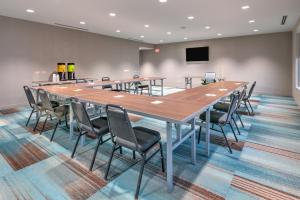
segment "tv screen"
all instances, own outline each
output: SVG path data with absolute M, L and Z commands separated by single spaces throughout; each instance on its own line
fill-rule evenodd
M 186 61 L 189 62 L 205 61 L 209 61 L 209 47 L 197 47 L 195 48 L 186 48 Z

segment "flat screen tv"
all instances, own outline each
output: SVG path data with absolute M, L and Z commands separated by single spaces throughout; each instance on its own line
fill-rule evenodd
M 186 62 L 205 62 L 209 61 L 209 47 L 197 47 L 193 48 L 186 48 Z

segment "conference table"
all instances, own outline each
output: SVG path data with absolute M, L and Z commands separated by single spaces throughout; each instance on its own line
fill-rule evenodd
M 89 103 L 99 106 L 104 106 L 108 104 L 114 104 L 122 106 L 130 113 L 139 115 L 164 121 L 166 122 L 167 146 L 167 150 L 166 155 L 167 159 L 167 168 L 166 172 L 167 178 L 167 188 L 170 193 L 173 189 L 173 151 L 182 143 L 190 139 L 191 141 L 191 159 L 192 163 L 196 164 L 196 131 L 195 126 L 200 114 L 206 111 L 206 123 L 200 124 L 206 128 L 206 139 L 205 143 L 206 155 L 209 156 L 210 152 L 210 111 L 213 105 L 225 97 L 248 84 L 247 82 L 233 81 L 224 81 L 189 89 L 179 92 L 164 96 L 150 96 L 138 95 L 122 92 L 118 92 L 96 89 L 89 87 L 85 84 L 75 84 L 55 86 L 49 86 L 35 87 L 34 89 L 40 88 L 46 90 L 49 94 L 60 97 L 65 98 L 75 97 L 82 102 Z M 73 126 L 74 116 L 71 105 L 70 107 L 70 136 L 73 136 Z M 173 137 L 172 128 L 173 124 L 176 128 L 176 137 Z M 183 125 L 188 125 L 188 131 L 185 127 L 185 133 L 182 128 Z

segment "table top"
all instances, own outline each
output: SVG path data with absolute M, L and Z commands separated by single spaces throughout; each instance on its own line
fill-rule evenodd
M 114 104 L 122 106 L 130 112 L 137 114 L 171 122 L 187 122 L 206 110 L 209 107 L 213 105 L 221 99 L 227 96 L 234 91 L 247 84 L 246 82 L 241 82 L 227 81 L 225 82 L 220 82 L 194 88 L 161 97 L 146 96 L 131 94 L 123 92 L 116 92 L 85 87 L 81 84 L 73 84 L 61 86 L 42 86 L 36 88 L 41 88 L 52 94 L 65 97 L 75 97 L 83 101 L 101 105 Z

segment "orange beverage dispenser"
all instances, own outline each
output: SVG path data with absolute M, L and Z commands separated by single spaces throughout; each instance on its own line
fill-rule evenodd
M 66 80 L 66 64 L 64 63 L 57 63 L 57 72 L 59 75 L 59 80 L 64 81 L 62 80 Z

